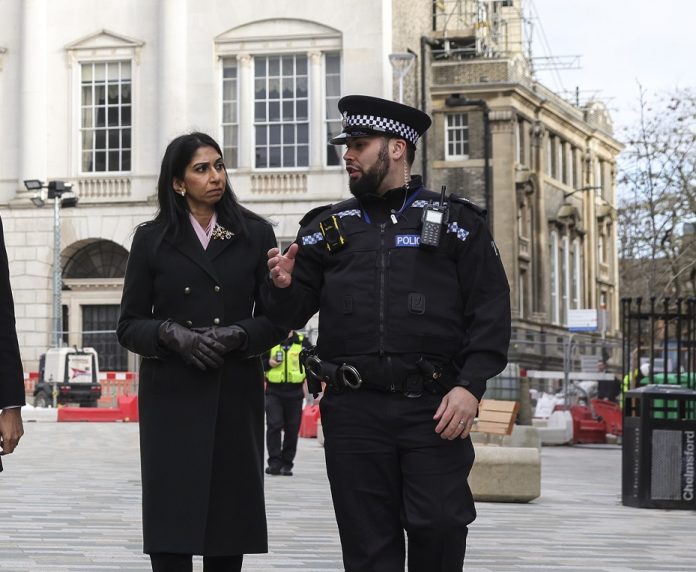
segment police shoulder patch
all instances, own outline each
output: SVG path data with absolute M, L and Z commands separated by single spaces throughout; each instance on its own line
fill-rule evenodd
M 320 213 L 331 208 L 332 204 L 324 205 L 315 208 L 307 212 L 300 221 L 299 224 L 301 226 L 305 226 L 315 218 Z
M 474 211 L 478 215 L 485 218 L 487 211 L 486 209 L 479 206 L 468 199 L 454 194 L 450 194 L 448 198 L 452 201 L 463 205 Z

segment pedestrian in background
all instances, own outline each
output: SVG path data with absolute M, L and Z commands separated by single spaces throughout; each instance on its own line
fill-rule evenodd
M 159 211 L 154 219 L 136 229 L 126 273 L 117 338 L 124 347 L 142 356 L 139 383 L 140 440 L 142 475 L 144 552 L 150 554 L 153 572 L 192 571 L 192 555 L 203 555 L 205 572 L 241 570 L 243 553 L 267 553 L 267 534 L 263 486 L 263 372 L 261 355 L 285 336 L 286 330 L 277 330 L 262 314 L 259 286 L 267 276 L 266 251 L 276 243 L 270 223 L 239 205 L 230 185 L 219 145 L 207 134 L 194 133 L 174 138 L 165 151 L 158 182 Z
M 292 476 L 302 415 L 302 410 L 305 393 L 304 383 L 305 379 L 304 370 L 300 363 L 300 354 L 303 349 L 309 349 L 311 345 L 305 336 L 291 330 L 287 339 L 272 348 L 265 357 L 264 362 L 267 382 L 265 399 L 266 421 L 266 443 L 268 455 L 266 474 Z
M 0 451 L 0 455 L 8 455 L 14 451 L 23 435 L 23 427 L 21 413 L 21 408 L 25 403 L 25 397 L 23 369 L 16 330 L 14 305 L 9 276 L 9 267 L 3 232 L 2 220 L 0 217 Z M 2 469 L 2 461 L 0 456 L 0 472 Z
M 274 248 L 268 253 L 272 284 L 266 284 L 269 318 L 289 328 L 299 328 L 319 309 L 320 317 L 315 362 L 311 370 L 329 384 L 320 403 L 327 469 L 347 572 L 403 571 L 407 543 L 410 572 L 462 571 L 468 526 L 476 515 L 467 479 L 475 456 L 469 433 L 488 380 L 505 368 L 511 327 L 509 285 L 482 210 L 463 198 L 452 196 L 440 202 L 440 195 L 425 189 L 420 177 L 410 175 L 417 141 L 431 124 L 431 118 L 417 109 L 375 97 L 349 96 L 338 101 L 345 128 L 331 143 L 347 145 L 344 157 L 352 199 L 310 211 L 302 220 L 296 242 L 282 255 Z

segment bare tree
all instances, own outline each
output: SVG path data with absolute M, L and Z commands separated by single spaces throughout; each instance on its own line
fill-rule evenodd
M 623 134 L 627 145 L 621 159 L 621 175 L 619 179 L 619 227 L 621 270 L 621 291 L 623 296 L 664 297 L 694 296 L 694 274 L 696 267 L 696 234 L 694 234 L 696 217 L 696 93 L 691 90 L 679 90 L 663 96 L 650 97 L 641 86 L 639 92 L 639 120 Z

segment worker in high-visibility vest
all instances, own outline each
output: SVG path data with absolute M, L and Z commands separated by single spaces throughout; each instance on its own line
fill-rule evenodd
M 301 422 L 305 375 L 304 371 L 301 367 L 299 357 L 302 349 L 311 346 L 304 336 L 291 331 L 288 338 L 270 350 L 264 360 L 267 381 L 265 401 L 266 417 L 266 440 L 268 455 L 266 474 L 291 476 L 297 447 L 298 435 Z

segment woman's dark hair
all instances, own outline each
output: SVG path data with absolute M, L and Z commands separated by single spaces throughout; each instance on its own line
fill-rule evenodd
M 185 198 L 174 191 L 173 184 L 174 178 L 184 180 L 185 171 L 199 147 L 212 147 L 223 157 L 221 149 L 215 140 L 207 134 L 199 132 L 195 132 L 179 136 L 170 142 L 165 151 L 158 180 L 158 199 L 159 209 L 153 222 L 162 224 L 164 228 L 164 234 L 170 234 L 176 237 L 180 235 L 183 225 L 188 223 L 189 212 L 187 203 Z M 240 205 L 231 187 L 228 176 L 226 177 L 225 190 L 220 201 L 215 205 L 219 223 L 236 234 L 243 236 L 247 234 L 247 227 L 245 223 L 245 218 L 264 220 L 263 218 Z

